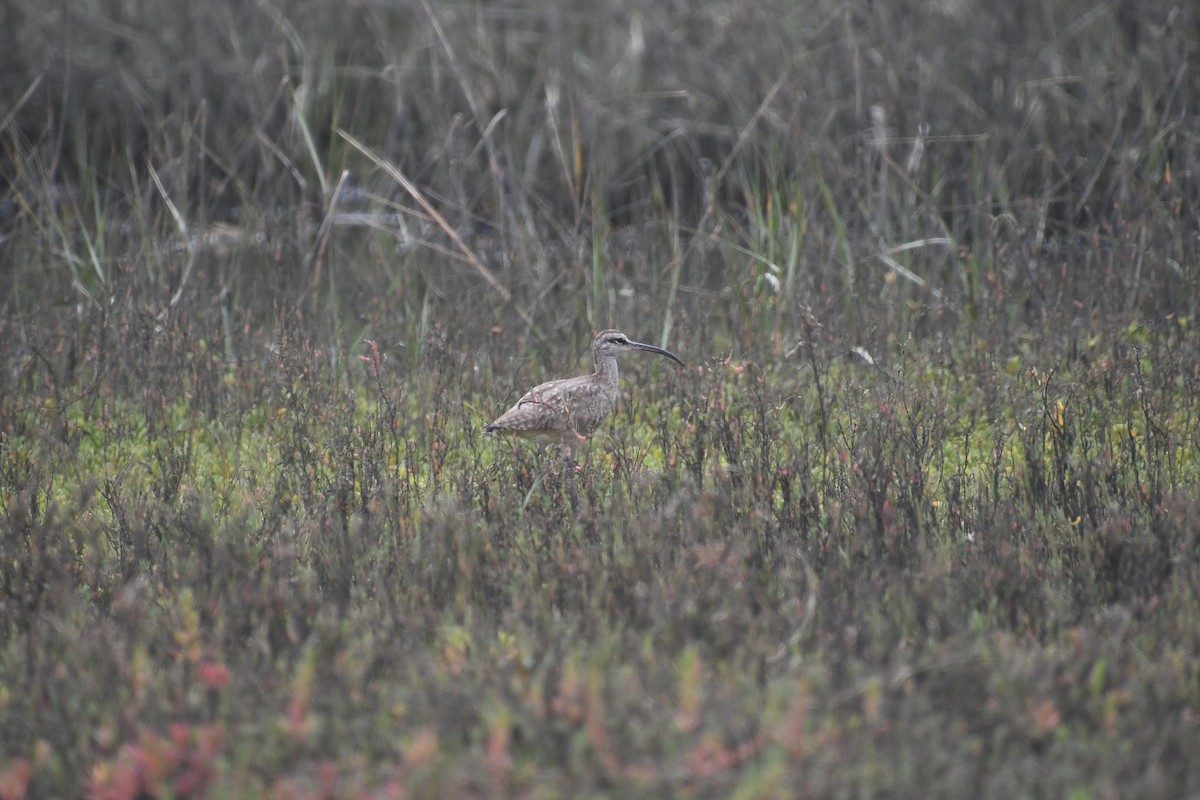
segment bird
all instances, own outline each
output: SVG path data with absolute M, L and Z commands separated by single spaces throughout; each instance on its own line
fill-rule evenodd
M 685 367 L 683 360 L 673 353 L 664 349 L 632 340 L 618 330 L 609 329 L 596 334 L 592 343 L 594 372 L 590 375 L 547 381 L 528 391 L 508 411 L 483 428 L 484 434 L 504 434 L 570 443 L 572 438 L 583 442 L 597 430 L 614 409 L 619 393 L 618 356 L 633 351 L 645 351 L 666 357 Z

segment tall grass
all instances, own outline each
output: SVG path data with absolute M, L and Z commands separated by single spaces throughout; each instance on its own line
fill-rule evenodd
M 1186 796 L 1197 793 L 1197 538 L 1196 153 L 1194 17 L 1167 4 L 777 3 L 482 5 L 363 2 L 42 5 L 14 0 L 0 38 L 0 649 L 0 796 L 208 797 L 583 796 Z M 581 369 L 592 330 L 612 325 L 682 353 L 686 370 L 630 359 L 620 411 L 571 465 L 531 445 L 481 437 L 480 428 L 530 384 Z

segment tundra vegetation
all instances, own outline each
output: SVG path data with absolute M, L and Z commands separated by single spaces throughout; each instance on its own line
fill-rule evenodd
M 7 0 L 0 28 L 0 797 L 194 798 L 609 797 L 1179 797 L 1200 795 L 1200 116 L 1200 19 L 1186 3 L 742 0 L 572 2 Z M 661 359 L 627 359 L 619 411 L 568 463 L 537 444 L 482 436 L 482 428 L 533 384 L 585 372 L 592 333 L 610 327 L 681 354 L 686 370 Z

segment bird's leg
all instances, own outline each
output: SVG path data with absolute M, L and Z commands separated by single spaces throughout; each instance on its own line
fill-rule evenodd
M 575 444 L 564 436 L 559 445 L 557 458 L 554 460 L 563 466 L 570 465 L 578 469 L 577 465 L 574 458 L 575 452 Z
M 549 466 L 542 470 L 531 485 L 526 495 L 522 504 L 522 512 L 525 512 L 532 496 L 535 490 L 549 472 L 550 470 Z
M 560 445 L 560 456 L 565 462 L 573 465 L 576 472 L 582 472 L 582 466 L 575 462 L 575 454 L 579 445 L 588 441 L 590 437 L 579 433 L 579 432 L 571 428 L 570 433 L 574 440 L 573 442 L 570 437 L 564 437 Z
M 538 486 L 552 473 L 557 479 L 561 469 L 561 462 L 569 457 L 569 449 L 565 443 L 560 442 L 558 456 L 552 456 L 545 462 L 543 467 L 529 488 L 522 504 L 522 513 L 526 510 L 533 495 Z

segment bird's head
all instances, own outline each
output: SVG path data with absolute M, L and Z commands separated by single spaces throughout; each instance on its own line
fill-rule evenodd
M 593 356 L 598 360 L 609 357 L 616 357 L 628 352 L 635 350 L 655 353 L 669 358 L 681 366 L 685 363 L 676 355 L 664 349 L 655 346 L 634 341 L 618 330 L 606 330 L 597 334 L 593 342 Z

